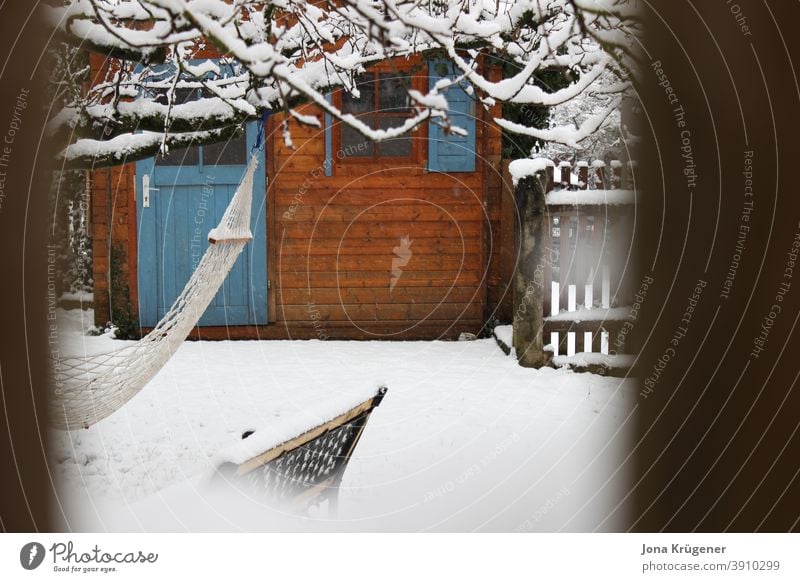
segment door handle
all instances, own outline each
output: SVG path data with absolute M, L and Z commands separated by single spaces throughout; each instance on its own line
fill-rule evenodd
M 146 174 L 142 176 L 142 204 L 143 208 L 150 208 L 150 191 L 158 191 L 159 189 L 150 187 L 150 174 Z

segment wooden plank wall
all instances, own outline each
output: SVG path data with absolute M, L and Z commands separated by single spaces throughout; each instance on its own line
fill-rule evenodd
M 275 305 L 271 312 L 279 327 L 288 329 L 292 337 L 411 339 L 456 337 L 462 332 L 478 333 L 484 324 L 488 258 L 485 233 L 489 233 L 489 215 L 484 209 L 489 196 L 499 197 L 499 172 L 486 166 L 493 161 L 499 166 L 500 146 L 499 131 L 492 135 L 478 122 L 477 143 L 496 159 L 478 156 L 477 172 L 448 175 L 424 171 L 424 155 L 413 163 L 378 162 L 368 166 L 338 161 L 334 152 L 332 176 L 325 176 L 325 131 L 289 122 L 293 148 L 287 147 L 280 130 L 281 116 L 272 116 L 269 134 L 269 178 L 270 277 Z M 403 236 L 410 240 L 407 265 L 400 265 Z M 424 151 L 424 135 L 415 135 Z M 399 271 L 393 281 L 393 260 Z M 311 108 L 303 113 L 320 114 Z
M 101 326 L 110 321 L 110 302 L 114 300 L 116 310 L 124 312 L 126 317 L 137 319 L 138 297 L 136 281 L 136 216 L 134 191 L 135 169 L 133 163 L 108 169 L 91 172 L 91 222 L 95 324 Z M 113 298 L 109 286 L 110 276 L 117 276 L 116 291 Z M 119 262 L 112 265 L 110 251 L 116 247 Z
M 500 323 L 508 323 L 512 322 L 513 306 L 513 279 L 517 259 L 514 232 L 517 222 L 514 190 L 509 170 L 509 160 L 498 162 L 499 169 L 492 168 L 487 178 L 488 198 L 487 205 L 490 218 L 487 240 L 487 252 L 489 273 L 487 291 L 487 317 L 493 317 Z

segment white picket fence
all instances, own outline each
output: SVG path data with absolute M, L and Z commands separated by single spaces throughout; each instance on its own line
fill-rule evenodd
M 631 228 L 628 220 L 635 201 L 635 163 L 610 162 L 611 172 L 606 173 L 607 163 L 597 160 L 592 162 L 579 162 L 574 166 L 565 162 L 555 163 L 547 169 L 548 240 L 544 265 L 544 288 L 550 291 L 544 298 L 545 331 L 549 331 L 549 339 L 555 356 L 574 356 L 581 353 L 595 353 L 609 355 L 612 336 L 627 316 L 628 310 L 619 300 L 618 293 L 621 286 L 623 255 L 630 247 Z M 617 341 L 613 351 L 619 354 L 621 342 Z

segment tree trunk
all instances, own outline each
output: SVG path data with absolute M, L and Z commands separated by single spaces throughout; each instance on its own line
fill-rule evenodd
M 513 345 L 520 365 L 526 367 L 540 368 L 547 363 L 543 347 L 543 266 L 545 235 L 545 189 L 542 175 L 524 177 L 518 183 L 515 190 L 515 198 L 520 225 L 516 232 L 516 245 L 518 256 L 514 279 Z

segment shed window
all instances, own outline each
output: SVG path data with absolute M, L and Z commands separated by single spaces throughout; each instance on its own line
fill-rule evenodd
M 354 115 L 374 129 L 386 129 L 399 126 L 413 113 L 407 91 L 412 80 L 409 73 L 395 72 L 380 72 L 374 71 L 362 75 L 357 78 L 358 97 L 342 91 L 342 111 Z M 408 135 L 378 142 L 367 139 L 355 129 L 340 123 L 341 133 L 339 158 L 366 159 L 382 157 L 407 158 L 412 157 L 412 142 Z
M 247 163 L 247 152 L 245 132 L 241 132 L 225 141 L 202 146 L 198 145 L 172 150 L 168 155 L 156 155 L 156 164 L 160 166 L 193 166 L 199 164 L 201 157 L 203 166 L 232 165 L 241 165 Z M 199 99 L 200 95 L 211 96 L 205 90 L 178 88 L 175 91 L 175 104 L 183 104 Z M 168 103 L 166 94 L 162 92 L 155 97 L 156 102 L 164 105 Z

